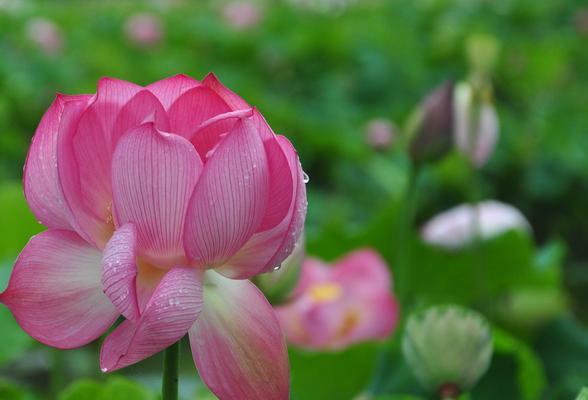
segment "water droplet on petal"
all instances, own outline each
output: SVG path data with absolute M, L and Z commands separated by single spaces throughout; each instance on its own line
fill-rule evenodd
M 308 175 L 303 171 L 303 181 L 305 184 L 309 182 L 310 179 Z
M 281 269 L 281 264 L 279 264 L 273 267 L 273 271 L 277 271 Z
M 104 373 L 106 373 L 108 370 L 108 368 L 104 367 L 100 369 L 102 370 L 101 371 Z

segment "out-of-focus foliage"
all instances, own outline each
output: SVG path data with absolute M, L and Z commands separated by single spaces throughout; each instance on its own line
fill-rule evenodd
M 260 109 L 276 132 L 285 134 L 294 142 L 310 180 L 308 187 L 307 252 L 330 261 L 359 246 L 375 247 L 392 267 L 396 290 L 402 298 L 402 318 L 413 309 L 452 301 L 478 310 L 491 320 L 494 328 L 495 351 L 490 368 L 470 395 L 474 399 L 571 399 L 588 380 L 588 332 L 583 321 L 588 320 L 588 206 L 588 14 L 582 0 L 420 0 L 416 1 L 380 0 L 330 1 L 258 1 L 261 19 L 244 28 L 231 25 L 223 13 L 224 1 L 157 0 L 134 2 L 0 0 L 0 287 L 6 284 L 13 261 L 30 236 L 43 229 L 28 211 L 21 189 L 22 168 L 32 133 L 55 93 L 92 93 L 100 76 L 111 76 L 145 84 L 180 72 L 199 78 L 213 70 L 223 82 Z M 474 175 L 467 160 L 455 152 L 413 174 L 403 137 L 396 138 L 391 149 L 377 152 L 365 141 L 364 128 L 374 118 L 387 118 L 401 128 L 423 97 L 443 80 L 465 80 L 470 72 L 465 49 L 470 37 L 481 34 L 494 38 L 500 49 L 492 74 L 495 106 L 501 123 L 498 147 L 486 166 Z M 157 358 L 121 371 L 149 388 L 119 378 L 99 379 L 97 344 L 65 353 L 61 377 L 51 373 L 61 364 L 46 347 L 37 344 L 18 327 L 6 307 L 0 307 L 0 399 L 33 399 L 56 389 L 60 381 L 70 384 L 59 399 L 83 398 L 85 390 L 100 393 L 93 398 L 145 398 L 158 391 L 160 366 Z M 363 344 L 335 353 L 307 353 L 291 348 L 293 400 L 335 399 L 402 400 L 426 398 L 400 353 L 401 326 L 390 340 L 379 344 Z M 468 200 L 494 198 L 518 207 L 529 220 L 534 233 L 511 232 L 451 253 L 423 244 L 417 230 L 423 222 L 436 213 Z M 162 38 L 151 46 L 133 44 L 125 35 L 126 18 L 138 12 L 150 12 L 161 20 Z M 30 21 L 37 16 L 55 22 L 63 42 L 47 54 L 30 38 Z M 182 394 L 190 399 L 203 390 L 188 354 L 182 361 Z M 417 221 L 403 227 L 410 215 Z M 409 182 L 415 182 L 416 191 L 409 191 Z

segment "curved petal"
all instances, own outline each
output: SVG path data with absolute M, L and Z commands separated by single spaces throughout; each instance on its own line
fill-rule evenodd
M 171 106 L 168 111 L 172 132 L 186 137 L 190 136 L 201 123 L 217 115 L 231 111 L 224 101 L 212 90 L 205 86 L 201 85 L 188 90 L 181 95 Z
M 142 88 L 130 83 L 109 78 L 99 80 L 97 93 L 92 102 L 79 117 L 71 116 L 61 131 L 57 150 L 58 172 L 65 198 L 75 217 L 75 227 L 82 237 L 101 248 L 105 244 L 112 231 L 111 204 L 110 166 L 113 149 L 113 129 L 120 111 Z
M 292 175 L 293 192 L 287 215 L 279 224 L 268 230 L 255 233 L 247 243 L 217 271 L 228 277 L 238 279 L 249 277 L 269 270 L 280 265 L 293 250 L 302 233 L 306 212 L 306 190 L 302 170 L 296 152 L 288 140 L 282 136 L 276 137 L 285 154 L 289 165 L 288 170 Z M 284 169 L 280 174 L 274 170 L 275 175 L 283 175 Z
M 34 338 L 48 345 L 60 348 L 74 348 L 87 344 L 105 332 L 114 322 L 119 314 L 102 291 L 100 280 L 101 266 L 100 268 L 101 254 L 97 249 L 89 245 L 76 234 L 69 231 L 51 229 L 33 237 L 17 259 L 8 287 L 0 296 L 0 301 L 9 307 L 21 327 Z
M 391 291 L 391 275 L 388 267 L 383 259 L 374 251 L 370 249 L 363 249 L 352 252 L 342 259 L 336 262 L 332 272 L 333 279 L 355 289 L 356 291 L 361 290 L 367 293 L 378 291 L 387 292 Z
M 72 229 L 70 212 L 64 199 L 58 175 L 57 164 L 57 139 L 65 107 L 74 109 L 79 115 L 92 97 L 91 95 L 69 96 L 58 94 L 39 124 L 32 141 L 27 157 L 24 170 L 24 191 L 26 199 L 33 213 L 41 223 L 50 228 Z M 76 103 L 76 107 L 72 107 L 72 103 Z
M 289 400 L 289 371 L 286 347 L 278 321 L 270 305 L 258 289 L 250 281 L 235 281 L 224 278 L 214 272 L 206 272 L 206 278 L 211 280 L 212 285 L 206 285 L 204 291 L 205 302 L 202 312 L 189 333 L 193 357 L 201 377 L 206 384 L 220 399 L 277 400 Z
M 138 362 L 164 349 L 178 341 L 186 334 L 197 318 L 202 307 L 202 296 L 201 271 L 194 268 L 176 267 L 168 271 L 158 286 L 140 318 L 137 322 L 126 320 L 113 331 L 105 340 L 101 349 L 100 364 L 103 372 L 110 372 Z
M 137 269 L 136 261 L 137 253 L 137 233 L 135 227 L 131 222 L 117 229 L 105 247 L 102 258 L 102 283 L 104 292 L 120 313 L 128 319 L 135 320 L 139 317 L 139 307 L 137 301 L 136 285 Z
M 202 84 L 208 87 L 213 90 L 216 94 L 220 96 L 223 100 L 230 108 L 232 110 L 248 109 L 250 107 L 243 99 L 233 92 L 224 86 L 213 73 L 210 73 L 203 79 Z
M 133 222 L 137 229 L 139 252 L 162 266 L 170 266 L 184 260 L 182 236 L 186 211 L 189 199 L 202 169 L 200 158 L 191 144 L 182 137 L 157 131 L 152 123 L 146 123 L 127 133 L 120 141 L 113 156 L 112 169 L 113 195 L 113 208 L 118 226 Z
M 181 74 L 179 74 L 174 76 L 155 82 L 147 86 L 146 88 L 157 97 L 165 109 L 168 110 L 175 100 L 188 90 L 200 85 L 200 82 L 188 76 Z
M 229 259 L 246 242 L 261 223 L 268 199 L 268 166 L 263 144 L 251 122 L 243 119 L 236 123 L 232 130 L 221 142 L 209 160 L 196 186 L 188 207 L 184 237 L 184 247 L 189 258 L 200 266 L 215 266 Z

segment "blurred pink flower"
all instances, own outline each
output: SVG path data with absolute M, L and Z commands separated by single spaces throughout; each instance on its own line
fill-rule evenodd
M 381 118 L 379 119 L 372 119 L 366 124 L 365 133 L 366 140 L 369 145 L 376 150 L 384 150 L 389 148 L 393 143 L 395 139 L 397 130 L 396 127 L 392 121 Z
M 584 36 L 588 36 L 588 7 L 582 7 L 577 10 L 574 16 L 574 24 L 577 31 L 579 35 Z
M 246 29 L 258 25 L 262 18 L 262 12 L 259 6 L 253 2 L 249 1 L 239 1 L 241 0 L 228 3 L 223 7 L 223 16 L 226 22 L 235 29 Z
M 125 23 L 125 32 L 129 41 L 139 46 L 150 47 L 155 46 L 160 43 L 163 37 L 163 27 L 160 19 L 157 15 L 145 12 L 146 13 L 138 13 L 130 16 Z
M 63 50 L 64 42 L 63 35 L 60 28 L 52 21 L 43 17 L 35 17 L 27 21 L 25 30 L 28 39 L 46 54 L 52 56 L 60 54 Z
M 507 204 L 492 200 L 488 200 L 479 203 L 475 206 L 468 204 L 458 206 L 437 215 L 425 224 L 421 232 L 423 240 L 432 245 L 452 250 L 460 249 L 474 242 L 476 231 L 481 239 L 489 239 L 510 230 L 517 230 L 530 231 L 531 227 L 526 219 L 519 210 Z
M 180 340 L 188 332 L 194 359 L 203 380 L 220 399 L 289 399 L 289 374 L 286 348 L 278 320 L 267 300 L 247 278 L 273 269 L 290 254 L 301 233 L 306 211 L 304 175 L 294 148 L 285 137 L 275 135 L 260 113 L 210 75 L 200 82 L 181 74 L 144 87 L 107 77 L 99 81 L 96 95 L 59 95 L 44 116 L 34 136 L 25 166 L 24 187 L 26 199 L 35 216 L 50 229 L 32 238 L 17 259 L 8 287 L 0 296 L 0 301 L 8 306 L 23 329 L 42 343 L 64 349 L 82 346 L 104 334 L 121 314 L 127 319 L 109 334 L 102 345 L 100 360 L 102 371 L 113 371 L 146 358 Z
M 293 294 L 292 302 L 276 308 L 277 315 L 289 341 L 293 344 L 310 349 L 336 349 L 345 347 L 355 343 L 372 339 L 384 339 L 390 335 L 397 322 L 398 316 L 398 306 L 391 293 L 392 285 L 390 273 L 385 263 L 377 253 L 368 249 L 355 251 L 330 266 L 316 259 L 308 258 L 304 262 L 300 280 Z
M 476 167 L 482 167 L 488 160 L 494 151 L 498 140 L 499 132 L 499 119 L 494 107 L 490 102 L 484 101 L 477 103 L 474 99 L 474 93 L 470 83 L 463 82 L 455 86 L 454 103 L 454 136 L 457 149 L 467 156 Z

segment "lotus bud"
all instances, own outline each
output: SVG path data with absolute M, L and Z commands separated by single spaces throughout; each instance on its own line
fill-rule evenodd
M 223 17 L 227 24 L 238 30 L 244 30 L 258 25 L 262 18 L 262 12 L 259 6 L 250 1 L 234 1 L 225 5 L 223 9 Z
M 409 122 L 408 131 L 411 139 L 410 148 L 410 153 L 412 157 L 416 162 L 429 161 L 433 161 L 442 157 L 449 151 L 451 147 L 453 126 L 454 126 L 453 103 L 453 89 L 454 85 L 450 80 L 437 87 L 426 97 L 412 117 Z
M 486 163 L 494 151 L 497 143 L 499 132 L 499 123 L 498 116 L 487 94 L 475 92 L 473 86 L 467 82 L 462 82 L 456 85 L 454 96 L 454 120 L 455 124 L 454 135 L 455 144 L 457 149 L 468 157 L 474 166 L 481 167 Z
M 275 266 L 273 271 L 258 275 L 254 278 L 254 282 L 258 287 L 266 296 L 270 302 L 275 305 L 280 304 L 286 300 L 293 290 L 299 280 L 301 265 L 305 256 L 305 248 L 304 237 L 301 237 L 291 254 L 283 261 L 281 265 Z
M 452 398 L 457 398 L 459 394 L 472 388 L 489 367 L 493 349 L 493 342 L 490 328 L 485 318 L 476 312 L 456 305 L 431 307 L 423 312 L 412 315 L 408 320 L 402 342 L 402 349 L 405 359 L 415 375 L 424 388 L 439 395 Z
M 41 17 L 37 17 L 29 20 L 26 25 L 26 34 L 29 40 L 35 45 L 44 53 L 48 55 L 53 56 L 60 54 L 62 52 L 64 43 L 63 35 L 60 28 L 52 21 L 46 18 Z
M 158 16 L 150 13 L 137 13 L 128 18 L 125 24 L 125 32 L 128 40 L 135 45 L 142 47 L 153 47 L 160 43 L 163 37 L 163 29 L 162 24 Z
M 494 36 L 479 34 L 468 38 L 466 45 L 466 56 L 473 72 L 481 75 L 488 76 L 496 64 L 500 50 L 500 43 Z
M 393 122 L 387 119 L 382 118 L 380 119 L 371 119 L 366 125 L 364 131 L 366 142 L 375 150 L 383 151 L 389 148 L 393 143 L 397 135 L 397 128 Z
M 574 18 L 574 24 L 578 35 L 583 36 L 588 36 L 588 8 L 581 8 L 576 11 Z

